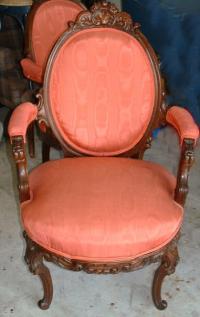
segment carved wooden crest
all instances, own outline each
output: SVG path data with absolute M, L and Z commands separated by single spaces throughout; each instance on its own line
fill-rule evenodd
M 141 26 L 137 23 L 133 23 L 131 16 L 128 13 L 119 11 L 115 4 L 105 1 L 99 1 L 101 2 L 97 2 L 91 7 L 90 11 L 85 11 L 79 14 L 79 15 L 75 22 L 71 22 L 69 23 L 70 29 L 70 31 L 74 31 L 83 28 L 91 26 L 104 27 L 113 27 L 117 28 L 118 27 L 123 30 L 127 32 L 133 32 Z

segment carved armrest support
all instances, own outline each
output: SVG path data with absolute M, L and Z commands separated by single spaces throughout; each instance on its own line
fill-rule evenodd
M 182 147 L 181 150 L 181 154 L 177 178 L 177 182 L 175 192 L 175 201 L 183 206 L 184 206 L 188 191 L 188 180 L 190 168 L 191 168 L 194 162 L 195 158 L 194 153 L 195 141 L 196 140 L 192 139 L 187 138 L 189 139 L 183 139 Z
M 27 164 L 26 160 L 25 147 L 24 140 L 23 136 L 15 136 L 11 137 L 11 143 L 13 155 L 16 165 L 17 169 L 18 183 L 19 194 L 20 202 L 23 202 L 30 199 L 30 193 L 28 177 Z

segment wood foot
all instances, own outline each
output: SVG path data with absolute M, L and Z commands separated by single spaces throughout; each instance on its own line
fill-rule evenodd
M 30 157 L 33 158 L 35 157 L 35 146 L 34 131 L 34 123 L 31 123 L 29 127 L 27 133 L 28 145 L 28 149 Z
M 48 268 L 44 265 L 43 260 L 43 255 L 41 251 L 42 250 L 38 250 L 37 245 L 35 245 L 33 241 L 29 239 L 25 232 L 24 236 L 26 240 L 27 246 L 25 256 L 25 260 L 28 266 L 31 273 L 40 277 L 43 287 L 44 291 L 44 295 L 42 299 L 38 302 L 38 306 L 43 310 L 44 310 L 48 309 L 52 301 L 53 295 L 53 288 L 51 276 Z
M 161 290 L 163 281 L 166 276 L 174 273 L 175 271 L 176 266 L 179 260 L 178 251 L 176 246 L 175 248 L 171 250 L 164 254 L 162 258 L 160 267 L 156 270 L 154 277 L 153 283 L 152 292 L 153 301 L 157 309 L 162 310 L 163 310 L 167 308 L 167 302 L 161 298 Z
M 49 308 L 49 304 L 47 302 L 46 303 L 44 299 L 40 300 L 39 299 L 38 304 L 39 308 L 43 310 L 47 310 Z
M 50 145 L 45 142 L 42 142 L 42 161 L 43 163 L 49 161 L 50 157 Z

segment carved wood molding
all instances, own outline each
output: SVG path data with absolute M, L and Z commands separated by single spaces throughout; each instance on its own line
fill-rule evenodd
M 189 171 L 193 164 L 195 159 L 194 150 L 195 144 L 195 140 L 191 139 L 184 139 L 182 145 L 180 163 L 179 161 L 179 166 L 177 178 L 177 183 L 175 191 L 175 200 L 184 207 L 185 202 L 188 192 L 189 188 L 188 183 Z
M 134 32 L 140 27 L 140 23 L 133 23 L 131 17 L 128 13 L 119 11 L 115 4 L 105 1 L 101 1 L 94 3 L 94 4 L 90 9 L 90 11 L 85 11 L 79 14 L 75 22 L 70 22 L 69 25 L 70 31 L 74 31 L 79 30 L 83 28 L 92 26 L 103 27 L 113 27 L 117 28 L 118 27 L 122 30 L 123 30 L 127 32 Z
M 13 136 L 15 137 L 11 137 L 11 143 L 13 156 L 16 164 L 17 170 L 18 180 L 18 184 L 19 192 L 20 202 L 26 201 L 26 200 L 30 199 L 30 193 L 28 177 L 27 165 L 26 158 L 24 141 L 23 136 Z
M 166 118 L 168 107 L 166 101 L 166 81 L 164 77 L 162 77 L 161 80 L 161 93 L 162 97 L 160 110 L 159 117 L 159 124 L 158 124 L 159 126 L 164 125 L 166 125 Z
M 42 254 L 45 260 L 49 262 L 53 262 L 61 267 L 66 269 L 75 271 L 79 271 L 83 270 L 87 273 L 106 274 L 110 273 L 115 274 L 121 272 L 128 272 L 140 269 L 147 265 L 161 261 L 162 258 L 165 253 L 169 252 L 175 248 L 180 237 L 180 231 L 173 240 L 160 250 L 141 256 L 132 260 L 127 261 L 109 262 L 106 263 L 102 262 L 94 262 L 69 259 L 51 252 L 41 247 L 30 239 L 24 231 L 24 236 L 26 240 L 28 248 L 31 248 L 37 254 Z
M 170 252 L 168 252 L 163 256 L 161 265 L 162 265 L 164 270 L 166 270 L 167 275 L 170 275 L 174 273 L 175 271 L 175 269 L 180 259 L 179 257 L 177 248 L 173 248 Z
M 37 93 L 36 98 L 38 99 L 38 103 L 37 106 L 38 110 L 37 121 L 40 129 L 44 134 L 50 127 L 50 126 L 48 122 L 45 110 L 44 103 L 43 93 L 43 89 L 40 89 L 39 93 Z

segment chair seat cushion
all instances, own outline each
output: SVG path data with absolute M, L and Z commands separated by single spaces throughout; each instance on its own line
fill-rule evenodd
M 173 197 L 176 181 L 173 175 L 159 165 L 151 162 L 122 158 L 84 157 L 86 158 L 67 158 L 60 160 L 47 162 L 34 169 L 30 174 L 31 200 L 22 204 L 22 220 L 26 231 L 30 238 L 43 247 L 57 254 L 73 259 L 96 261 L 128 260 L 157 250 L 164 246 L 173 239 L 180 228 L 183 216 L 183 208 L 174 201 Z

